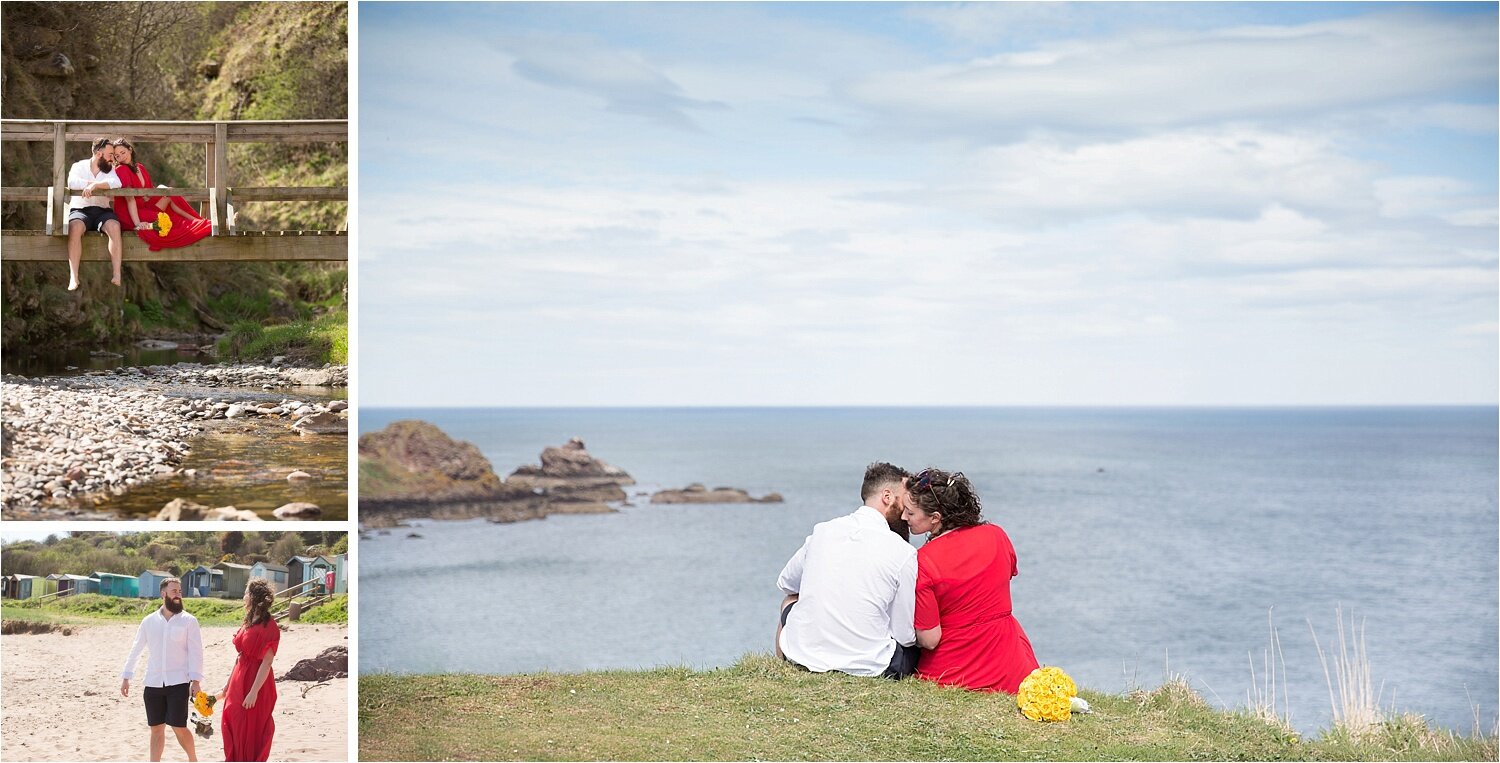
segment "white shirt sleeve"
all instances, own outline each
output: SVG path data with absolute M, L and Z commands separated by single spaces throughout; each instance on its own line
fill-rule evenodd
M 898 584 L 896 594 L 889 608 L 892 636 L 900 645 L 907 646 L 915 645 L 916 639 L 914 627 L 915 589 L 917 573 L 917 556 L 913 552 L 898 572 Z
M 99 177 L 106 182 L 111 189 L 118 189 L 122 187 L 122 182 L 119 178 L 115 170 L 113 169 Z
M 147 639 L 146 634 L 149 617 L 142 620 L 130 651 L 121 673 L 122 678 L 128 680 L 133 678 L 134 668 L 146 644 Z
M 199 624 L 196 619 L 191 621 L 187 636 L 188 638 L 187 673 L 190 680 L 203 681 L 203 649 Z
M 88 173 L 88 162 L 77 162 L 72 165 L 69 172 L 68 181 L 68 188 L 72 190 L 81 190 L 93 182 L 91 177 Z
M 789 560 L 779 574 L 777 582 L 778 587 L 787 595 L 800 594 L 801 581 L 805 565 L 806 555 L 812 536 L 808 536 L 804 543 Z

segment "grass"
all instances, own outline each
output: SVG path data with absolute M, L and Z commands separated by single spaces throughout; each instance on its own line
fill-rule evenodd
M 84 625 L 111 622 L 138 622 L 161 604 L 159 600 L 105 596 L 97 594 L 81 594 L 54 600 L 3 600 L 0 604 L 0 620 L 67 625 Z M 244 611 L 240 599 L 184 598 L 185 610 L 193 614 L 203 626 L 237 626 L 242 622 Z M 314 609 L 302 618 L 304 622 L 323 623 L 347 623 L 347 595 L 339 595 L 329 602 Z
M 281 354 L 296 362 L 314 365 L 326 363 L 347 364 L 349 355 L 347 312 L 341 308 L 309 320 L 297 320 L 290 323 L 267 326 L 253 320 L 239 320 L 218 344 L 219 356 L 243 360 L 266 360 Z
M 1045 724 L 1025 720 L 1010 695 L 973 693 L 914 680 L 900 682 L 804 672 L 766 655 L 749 655 L 732 667 L 707 672 L 671 667 L 653 670 L 501 676 L 372 674 L 360 676 L 359 709 L 360 758 L 384 760 L 1362 760 L 1494 760 L 1495 738 L 1470 739 L 1433 732 L 1417 719 L 1397 719 L 1375 734 L 1356 738 L 1333 732 L 1311 741 L 1249 712 L 1215 710 L 1181 680 L 1123 696 L 1081 690 L 1095 711 L 1065 723 Z

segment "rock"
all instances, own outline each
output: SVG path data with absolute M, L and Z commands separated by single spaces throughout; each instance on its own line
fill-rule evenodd
M 197 74 L 205 80 L 211 81 L 217 78 L 220 73 L 221 63 L 217 60 L 207 60 L 197 65 L 196 70 Z
M 145 339 L 137 342 L 136 346 L 143 349 L 170 350 L 179 348 L 178 343 L 164 340 Z
M 327 434 L 348 434 L 348 424 L 347 419 L 332 413 L 322 412 L 303 417 L 293 424 L 294 428 L 304 433 Z
M 111 358 L 119 358 L 124 356 L 122 354 L 103 350 L 94 350 L 89 353 L 90 357 Z M 120 368 L 115 370 L 120 371 Z
M 59 78 L 68 78 L 74 75 L 75 69 L 70 59 L 64 53 L 57 51 L 44 58 L 34 60 L 26 63 L 25 70 L 38 77 Z
M 209 521 L 264 521 L 252 510 L 240 510 L 233 506 L 227 506 L 212 509 L 205 513 L 204 520 Z
M 85 469 L 80 468 L 73 468 L 66 473 L 66 477 L 70 480 L 76 482 L 83 480 L 86 475 Z
M 312 479 L 312 475 L 304 471 L 294 471 L 289 474 L 286 479 L 290 482 L 307 481 Z
M 330 386 L 334 380 L 334 376 L 331 371 L 324 369 L 304 370 L 291 373 L 288 378 L 295 384 L 303 386 Z
M 709 490 L 697 482 L 679 490 L 661 490 L 651 496 L 651 504 L 732 504 L 755 503 L 778 503 L 784 500 L 779 493 L 770 493 L 759 499 L 754 498 L 742 489 L 719 487 Z
M 423 539 L 424 537 L 422 534 L 414 533 L 408 533 L 407 538 L 410 539 Z
M 289 520 L 314 518 L 322 514 L 321 508 L 314 504 L 305 502 L 292 502 L 273 510 L 273 515 L 280 519 Z
M 246 406 L 235 404 L 229 406 L 225 411 L 225 418 L 236 418 L 244 414 L 247 409 Z
M 347 401 L 341 400 L 336 400 L 328 403 L 327 410 L 330 412 L 340 412 L 349 408 Z
M 276 680 L 280 681 L 321 681 L 333 678 L 344 678 L 348 676 L 348 654 L 347 647 L 341 645 L 328 647 L 315 657 L 299 661 L 289 670 Z
M 194 521 L 201 520 L 210 507 L 184 499 L 178 498 L 171 501 L 164 506 L 155 518 L 159 521 Z

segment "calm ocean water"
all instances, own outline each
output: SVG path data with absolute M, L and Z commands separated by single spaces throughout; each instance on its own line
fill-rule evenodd
M 412 539 L 402 528 L 360 543 L 360 671 L 527 673 L 686 664 L 700 669 L 730 664 L 747 652 L 770 651 L 777 602 L 776 574 L 815 523 L 856 509 L 862 468 L 873 460 L 962 470 L 975 482 L 989 519 L 1007 529 L 1021 557 L 1014 607 L 1042 662 L 1061 666 L 1089 688 L 1111 691 L 1159 684 L 1167 671 L 1182 674 L 1212 702 L 1241 705 L 1269 644 L 1268 611 L 1280 631 L 1294 725 L 1307 731 L 1330 722 L 1328 691 L 1308 623 L 1328 651 L 1338 607 L 1362 621 L 1372 672 L 1386 705 L 1421 713 L 1440 725 L 1471 731 L 1476 704 L 1485 730 L 1495 724 L 1500 637 L 1497 627 L 1497 409 L 1476 408 L 1241 409 L 361 409 L 361 431 L 374 431 L 399 418 L 421 418 L 479 446 L 501 475 L 536 460 L 541 448 L 581 436 L 595 456 L 630 471 L 642 492 L 696 482 L 783 494 L 786 504 L 738 506 L 652 506 L 641 496 L 619 514 L 559 517 L 507 525 L 472 522 L 426 523 Z

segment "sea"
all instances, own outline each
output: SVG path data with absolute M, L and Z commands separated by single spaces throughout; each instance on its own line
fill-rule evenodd
M 863 471 L 873 461 L 964 471 L 982 498 L 984 517 L 1006 529 L 1019 555 L 1019 576 L 1012 581 L 1015 612 L 1042 663 L 1060 666 L 1086 688 L 1121 693 L 1180 677 L 1216 706 L 1245 706 L 1274 686 L 1277 709 L 1304 733 L 1331 725 L 1335 655 L 1362 649 L 1382 709 L 1423 714 L 1431 723 L 1465 733 L 1496 728 L 1500 637 L 1498 408 L 1492 407 L 1204 408 L 737 408 L 417 409 L 361 408 L 360 430 L 369 433 L 399 419 L 421 419 L 479 447 L 500 475 L 538 461 L 541 449 L 581 437 L 593 456 L 627 470 L 638 482 L 616 514 L 556 516 L 518 523 L 417 521 L 410 527 L 368 533 L 359 546 L 360 672 L 509 674 L 682 666 L 708 670 L 772 648 L 778 602 L 776 575 L 816 523 L 856 510 Z M 695 483 L 782 494 L 785 503 L 732 505 L 651 505 L 648 493 Z

